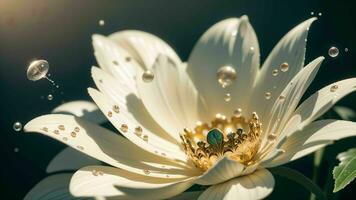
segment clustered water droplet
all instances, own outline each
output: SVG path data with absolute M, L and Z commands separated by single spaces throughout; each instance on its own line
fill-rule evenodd
M 272 76 L 277 76 L 279 72 L 277 69 L 274 69 L 272 72 Z
M 150 82 L 154 79 L 154 75 L 152 71 L 148 70 L 146 70 L 142 75 L 142 80 L 146 83 Z
M 22 126 L 21 122 L 18 122 L 18 121 L 14 123 L 13 126 L 13 131 L 14 129 L 17 133 L 18 132 L 22 130 Z
M 337 57 L 339 53 L 339 49 L 338 48 L 333 46 L 334 47 L 331 47 L 328 51 L 329 56 L 332 57 Z
M 229 66 L 222 66 L 224 67 L 220 67 L 217 72 L 217 78 L 220 85 L 224 88 L 231 85 L 236 79 L 237 78 L 237 74 L 235 69 L 233 67 Z
M 231 99 L 231 94 L 230 93 L 226 93 L 224 97 L 225 102 L 229 102 Z

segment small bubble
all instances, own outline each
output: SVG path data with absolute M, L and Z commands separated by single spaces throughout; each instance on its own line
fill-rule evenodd
M 64 125 L 60 125 L 59 124 L 58 129 L 64 131 L 65 130 L 65 126 Z
M 143 171 L 145 175 L 151 174 L 150 173 L 150 171 L 146 169 L 144 170 Z
M 64 140 L 62 141 L 68 141 L 68 138 L 66 137 L 61 138 Z
M 143 140 L 147 142 L 148 140 L 148 135 L 144 135 L 143 138 Z
M 272 94 L 270 93 L 272 92 L 265 92 L 265 96 L 264 94 L 265 98 L 265 99 L 269 100 L 270 99 Z
M 15 149 L 14 147 L 14 152 L 17 153 L 21 150 L 20 149 L 16 147 Z
M 235 117 L 241 117 L 242 113 L 242 109 L 240 108 L 236 108 L 238 109 L 235 109 L 233 113 Z
M 312 11 L 312 12 L 309 13 L 312 15 L 316 14 Z
M 286 62 L 285 62 L 280 65 L 280 69 L 283 73 L 284 72 L 288 71 L 289 67 L 289 64 Z
M 322 13 L 320 12 L 319 11 L 318 16 L 322 16 Z
M 75 132 L 79 132 L 80 130 L 80 128 L 79 127 L 75 127 L 74 130 Z
M 73 138 L 76 137 L 76 132 L 72 131 L 71 134 L 71 135 Z
M 27 78 L 32 81 L 36 81 L 46 77 L 47 74 L 49 69 L 49 63 L 45 60 L 36 60 L 32 62 L 31 62 L 29 66 L 28 65 L 27 74 Z
M 126 124 L 122 124 L 120 128 L 121 131 L 125 133 L 128 131 L 128 125 Z
M 107 115 L 109 116 L 107 117 L 112 117 L 112 112 L 110 111 L 108 111 Z
M 114 65 L 118 66 L 119 64 L 115 59 L 113 62 Z
M 277 76 L 279 72 L 277 69 L 276 69 L 272 71 L 272 76 Z
M 350 50 L 347 48 L 345 48 L 344 51 L 347 52 Z
M 113 107 L 113 111 L 116 113 L 119 113 L 120 111 L 119 106 L 118 105 L 114 105 Z
M 154 79 L 154 75 L 153 72 L 149 71 L 151 70 L 146 70 L 142 75 L 142 80 L 146 83 L 150 82 Z
M 229 102 L 231 100 L 231 96 L 230 93 L 226 93 L 224 97 L 225 102 Z
M 125 61 L 128 62 L 132 61 L 131 60 L 131 57 L 127 56 L 126 58 L 125 56 Z
M 59 131 L 60 130 L 54 130 L 53 133 L 58 135 L 59 133 L 60 135 Z
M 334 92 L 338 89 L 338 85 L 333 85 L 332 87 L 331 85 L 330 92 Z
M 92 170 L 92 175 L 94 176 L 98 176 L 99 174 L 97 170 Z
M 47 97 L 47 98 L 49 101 L 53 100 L 53 95 L 51 94 L 50 93 Z
M 276 134 L 272 133 L 268 135 L 267 138 L 270 142 L 272 142 L 276 140 L 277 136 Z
M 217 78 L 220 85 L 224 88 L 230 85 L 236 80 L 237 76 L 236 71 L 233 67 L 229 66 L 222 66 L 224 67 L 220 67 L 217 72 Z
M 22 129 L 22 124 L 19 122 L 15 122 L 13 125 L 13 129 L 17 132 L 21 131 Z
M 104 26 L 105 25 L 105 21 L 101 19 L 100 21 L 99 19 L 99 24 L 100 26 Z
M 333 46 L 334 47 L 331 47 L 328 51 L 328 53 L 330 57 L 334 57 L 338 56 L 339 52 L 339 49 L 338 48 Z
M 279 100 L 284 100 L 286 97 L 283 95 L 281 95 L 277 98 L 279 98 Z
M 84 147 L 79 145 L 77 147 L 78 149 L 83 151 L 84 149 Z
M 143 131 L 141 127 L 139 126 L 135 128 L 135 133 L 137 136 L 141 136 Z

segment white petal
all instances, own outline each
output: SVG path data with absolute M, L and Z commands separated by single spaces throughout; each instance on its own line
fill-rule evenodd
M 193 185 L 194 179 L 182 179 L 160 178 L 156 178 L 130 173 L 120 169 L 102 166 L 91 166 L 80 169 L 73 176 L 70 185 L 70 191 L 75 196 L 98 196 L 115 197 L 115 199 L 158 199 L 156 198 L 163 199 L 168 198 L 176 195 L 184 191 Z
M 259 45 L 253 29 L 248 20 L 247 15 L 240 18 L 232 18 L 224 20 L 214 25 L 204 33 L 195 46 L 189 58 L 187 70 L 199 92 L 203 97 L 207 104 L 209 111 L 210 119 L 214 117 L 216 113 L 221 113 L 227 115 L 231 115 L 232 110 L 237 107 L 245 107 L 245 102 L 248 98 L 252 90 L 253 86 L 259 66 Z M 217 80 L 217 72 L 219 68 L 228 65 L 232 67 L 236 70 L 237 78 L 233 84 L 223 90 Z M 228 104 L 223 101 L 224 95 L 229 92 L 231 95 L 231 100 Z
M 178 146 L 171 143 L 168 145 L 166 140 L 159 139 L 156 135 L 152 133 L 147 130 L 143 132 L 141 136 L 135 135 L 135 127 L 140 126 L 140 124 L 136 124 L 134 120 L 127 120 L 125 115 L 119 114 L 121 113 L 116 113 L 112 111 L 112 106 L 116 104 L 109 97 L 102 93 L 94 89 L 90 88 L 88 90 L 90 95 L 102 111 L 104 113 L 112 112 L 112 116 L 108 118 L 111 123 L 119 130 L 121 130 L 122 123 L 128 126 L 127 132 L 121 131 L 124 136 L 139 147 L 145 150 L 163 158 L 164 159 L 169 159 L 173 161 L 176 161 L 186 166 L 188 158 L 182 149 Z M 146 141 L 143 139 L 145 134 L 148 137 Z
M 51 173 L 66 170 L 76 170 L 85 166 L 92 165 L 100 165 L 100 161 L 99 161 L 80 152 L 70 147 L 67 147 L 59 153 L 51 160 L 46 169 L 46 173 Z
M 105 117 L 95 104 L 89 101 L 72 101 L 63 104 L 55 108 L 52 112 L 52 113 L 57 114 L 71 114 L 75 116 L 80 117 L 86 120 L 99 124 L 104 122 L 107 121 L 106 117 Z
M 161 177 L 166 177 L 166 175 L 173 177 L 183 177 L 190 176 L 191 172 L 181 166 L 166 159 L 152 154 L 142 150 L 132 143 L 124 138 L 112 132 L 97 125 L 75 117 L 70 115 L 52 114 L 38 117 L 28 122 L 24 128 L 25 132 L 38 132 L 53 138 L 81 151 L 86 154 L 101 161 L 116 167 L 124 169 L 135 173 L 144 174 L 144 170 L 146 169 L 151 171 L 150 176 Z M 75 133 L 75 137 L 71 136 L 74 131 Z M 64 127 L 60 128 L 63 124 Z M 80 131 L 75 131 L 77 129 Z
M 354 122 L 338 120 L 321 120 L 312 123 L 308 125 L 302 130 L 295 132 L 291 135 L 285 139 L 280 148 L 285 150 L 285 153 L 268 162 L 263 165 L 266 167 L 271 167 L 283 164 L 288 162 L 294 160 L 311 153 L 322 147 L 331 143 L 336 140 L 342 139 L 347 137 L 356 136 L 356 123 Z
M 110 97 L 115 104 L 119 106 L 120 113 L 126 120 L 141 126 L 144 132 L 148 132 L 149 138 L 155 140 L 156 137 L 159 141 L 155 142 L 158 144 L 162 139 L 170 142 L 169 145 L 177 146 L 178 145 L 177 141 L 164 131 L 158 124 L 151 116 L 148 112 L 143 104 L 141 99 L 128 88 L 119 81 L 99 68 L 92 67 L 92 76 L 95 83 L 99 90 L 103 93 Z M 166 143 L 168 142 L 162 141 Z M 153 133 L 154 135 L 150 134 Z
M 296 74 L 301 70 L 304 65 L 305 52 L 306 40 L 310 24 L 317 18 L 312 18 L 305 21 L 294 28 L 290 31 L 279 41 L 265 61 L 258 76 L 257 84 L 252 98 L 251 105 L 251 111 L 257 111 L 257 112 L 261 118 L 263 124 L 266 124 L 266 119 L 271 107 L 279 95 L 282 91 Z M 289 69 L 285 72 L 281 72 L 279 69 L 280 65 L 285 62 L 289 64 Z M 272 96 L 268 101 L 264 96 L 266 92 L 271 92 Z M 278 76 L 272 76 L 272 71 L 276 69 L 279 70 Z
M 174 197 L 170 198 L 170 200 L 194 200 L 198 199 L 198 198 L 202 193 L 204 191 L 188 191 L 190 192 L 185 192 L 178 195 Z
M 70 194 L 69 189 L 69 185 L 72 174 L 68 174 L 67 173 L 63 174 L 58 174 L 47 177 L 34 186 L 26 195 L 23 200 L 58 200 L 69 199 L 74 200 L 80 198 L 76 198 Z
M 269 123 L 265 125 L 266 127 L 263 141 L 267 142 L 266 138 L 268 134 L 273 133 L 278 135 L 278 140 L 283 139 L 284 135 L 280 134 L 282 130 L 290 118 L 291 115 L 295 110 L 299 102 L 306 90 L 314 79 L 324 57 L 319 57 L 310 63 L 299 72 L 298 73 L 285 88 L 280 95 L 286 98 L 282 99 L 284 100 L 277 99 L 274 104 L 270 112 L 272 112 L 266 117 L 269 119 Z M 262 149 L 265 143 L 262 143 L 261 147 Z
M 110 35 L 109 38 L 111 40 L 120 47 L 124 49 L 140 64 L 143 69 L 147 69 L 151 68 L 157 56 L 161 54 L 167 55 L 171 59 L 177 64 L 181 62 L 179 57 L 175 52 L 169 45 L 159 38 L 151 34 L 145 32 L 134 30 L 130 30 L 126 31 L 121 31 Z
M 133 59 L 128 61 L 127 58 L 130 58 L 130 54 L 123 49 L 107 38 L 101 35 L 94 35 L 92 36 L 94 51 L 95 49 L 95 55 L 98 63 L 101 68 L 108 73 L 112 75 L 119 80 L 133 93 L 137 94 L 135 79 L 136 74 L 137 76 L 137 70 L 141 68 L 138 63 Z
M 224 200 L 234 200 L 238 199 L 249 200 L 255 200 L 262 199 L 269 195 L 273 190 L 275 181 L 272 174 L 266 169 L 261 169 L 251 174 L 244 176 L 238 177 L 223 183 L 209 187 L 199 198 L 198 200 L 217 200 L 215 199 Z
M 318 91 L 311 96 L 301 104 L 293 114 L 290 120 L 287 125 L 287 127 L 284 131 L 287 136 L 298 130 L 302 129 L 302 128 L 322 115 L 341 99 L 352 92 L 356 91 L 356 78 L 351 78 L 334 83 L 327 86 Z M 332 86 L 336 86 L 338 87 L 335 92 L 330 91 Z
M 202 185 L 212 185 L 217 184 L 238 176 L 242 174 L 245 168 L 246 167 L 242 164 L 236 161 L 229 159 L 225 157 L 219 161 L 211 168 L 196 180 L 196 183 Z

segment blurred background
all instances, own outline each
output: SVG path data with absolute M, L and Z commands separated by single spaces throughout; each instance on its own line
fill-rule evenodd
M 337 0 L 271 0 L 267 1 L 259 0 L 179 0 L 175 1 L 159 0 L 89 0 L 56 0 L 0 0 L 0 151 L 1 155 L 0 188 L 1 199 L 21 199 L 38 182 L 46 176 L 45 169 L 48 162 L 65 146 L 49 138 L 38 134 L 27 134 L 13 131 L 13 123 L 18 121 L 24 124 L 36 116 L 48 113 L 61 103 L 79 99 L 90 100 L 86 88 L 94 85 L 90 75 L 90 67 L 96 64 L 91 43 L 91 34 L 98 33 L 106 35 L 120 30 L 137 29 L 152 33 L 164 39 L 176 50 L 183 60 L 186 60 L 194 44 L 205 30 L 218 21 L 230 17 L 237 17 L 247 14 L 258 36 L 262 62 L 278 40 L 294 26 L 313 15 L 319 18 L 311 27 L 308 40 L 306 63 L 321 55 L 326 57 L 317 77 L 308 91 L 308 95 L 320 88 L 337 80 L 356 76 L 356 61 L 354 57 L 356 50 L 356 13 L 353 1 Z M 318 180 L 318 185 L 331 189 L 333 184 L 330 179 L 330 170 L 336 164 L 335 155 L 340 152 L 356 146 L 356 138 L 339 141 L 333 146 L 327 148 Z M 301 187 L 282 178 L 277 178 L 276 189 L 268 199 L 286 199 L 308 199 L 309 193 Z M 41 58 L 49 61 L 51 78 L 61 87 L 55 88 L 46 80 L 31 82 L 26 77 L 27 66 L 32 60 Z M 311 155 L 288 165 L 311 178 L 313 157 Z M 347 199 L 356 194 L 354 182 L 332 198 Z M 356 95 L 352 94 L 337 104 L 356 109 Z M 338 47 L 340 54 L 334 58 L 328 57 L 328 49 L 332 46 Z M 105 20 L 105 26 L 99 26 L 99 20 Z M 46 96 L 53 94 L 53 100 L 49 101 Z

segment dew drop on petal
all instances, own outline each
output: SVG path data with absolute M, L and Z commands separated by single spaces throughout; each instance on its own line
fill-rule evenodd
M 22 129 L 22 124 L 19 122 L 15 122 L 13 125 L 13 129 L 17 132 L 21 131 Z
M 289 64 L 285 62 L 280 65 L 280 69 L 283 73 L 284 72 L 288 71 L 289 68 Z
M 281 95 L 277 98 L 279 98 L 279 100 L 284 100 L 286 97 L 283 95 Z
M 114 105 L 113 108 L 112 108 L 115 113 L 119 113 L 120 111 L 120 109 L 118 105 Z
M 146 169 L 144 170 L 143 171 L 145 175 L 151 174 L 150 173 L 150 171 Z
M 49 101 L 53 100 L 53 95 L 51 94 L 50 93 L 47 97 L 47 98 Z
M 272 71 L 272 76 L 277 76 L 279 72 L 277 69 L 276 69 Z
M 141 136 L 143 131 L 141 127 L 139 126 L 135 128 L 135 133 L 137 136 Z
M 272 133 L 267 136 L 268 141 L 273 142 L 276 140 L 277 136 L 276 134 Z
M 269 100 L 270 99 L 272 94 L 270 93 L 272 92 L 265 92 L 265 99 Z
M 120 128 L 121 131 L 125 133 L 128 131 L 128 125 L 126 124 L 122 124 Z
M 230 93 L 226 93 L 224 97 L 225 102 L 229 102 L 231 100 L 231 96 Z
M 148 70 L 146 70 L 142 75 L 142 80 L 146 83 L 150 82 L 154 79 L 154 75 L 152 71 Z
M 332 85 L 330 89 L 330 92 L 334 92 L 338 89 L 338 85 Z
M 103 20 L 99 20 L 99 24 L 100 26 L 104 26 L 105 25 L 105 21 Z
M 220 67 L 217 72 L 217 78 L 220 85 L 224 88 L 230 85 L 236 80 L 237 76 L 236 70 L 232 67 L 230 66 L 222 66 L 224 67 Z
M 47 74 L 49 69 L 49 63 L 45 60 L 36 60 L 32 62 L 31 62 L 27 69 L 27 78 L 32 81 L 36 81 L 46 77 Z
M 334 57 L 338 56 L 339 52 L 339 49 L 338 48 L 333 46 L 334 47 L 331 47 L 328 51 L 328 53 L 330 57 Z

